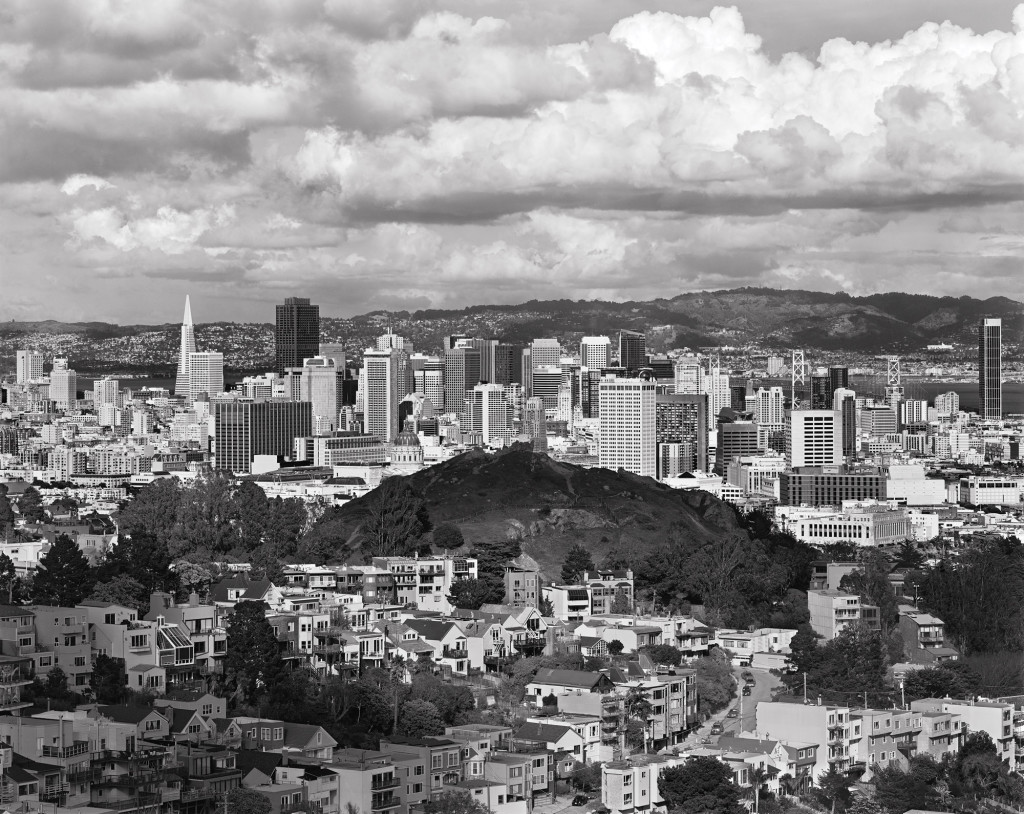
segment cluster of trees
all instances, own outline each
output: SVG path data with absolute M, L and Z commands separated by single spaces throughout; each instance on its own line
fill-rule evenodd
M 806 601 L 800 603 L 790 592 L 808 590 L 811 574 L 811 562 L 821 557 L 821 552 L 780 530 L 766 512 L 758 510 L 745 514 L 736 512 L 737 531 L 730 536 L 712 540 L 696 537 L 685 526 L 672 529 L 666 542 L 657 549 L 641 557 L 613 557 L 602 564 L 607 567 L 632 567 L 637 595 L 666 608 L 683 609 L 691 604 L 703 604 L 709 624 L 743 628 L 750 626 L 788 626 L 793 622 L 785 612 L 789 607 L 797 617 L 806 614 Z
M 252 562 L 276 562 L 297 553 L 299 541 L 311 520 L 304 503 L 297 499 L 269 499 L 260 487 L 250 481 L 235 482 L 233 478 L 223 472 L 212 472 L 186 484 L 172 478 L 160 479 L 138 491 L 134 498 L 119 509 L 119 526 L 129 536 L 140 534 L 166 548 L 172 558 L 206 562 L 227 557 L 243 558 Z

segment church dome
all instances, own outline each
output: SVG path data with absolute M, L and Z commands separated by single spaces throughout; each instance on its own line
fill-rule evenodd
M 417 433 L 407 430 L 397 434 L 393 443 L 394 446 L 417 447 L 421 445 Z

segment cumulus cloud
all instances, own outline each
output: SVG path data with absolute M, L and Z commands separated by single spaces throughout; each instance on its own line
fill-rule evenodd
M 952 5 L 919 3 L 920 19 L 893 34 L 908 8 L 882 13 L 875 39 L 831 38 L 824 19 L 814 48 L 779 50 L 787 20 L 772 20 L 753 2 L 680 15 L 674 3 L 577 0 L 540 7 L 527 0 L 346 0 L 169 0 L 156 6 L 113 0 L 14 0 L 0 34 L 0 262 L 15 281 L 30 286 L 40 270 L 69 280 L 110 279 L 126 290 L 166 290 L 200 279 L 214 298 L 258 311 L 282 291 L 305 285 L 348 312 L 377 307 L 380 300 L 436 305 L 549 296 L 660 296 L 688 288 L 767 284 L 866 292 L 925 281 L 937 291 L 957 294 L 966 273 L 985 277 L 1012 294 L 1012 267 L 1024 247 L 1018 225 L 1024 189 L 1024 5 L 993 23 L 990 10 L 976 19 L 986 27 L 929 19 L 929 10 Z M 863 30 L 866 22 L 847 9 L 835 16 L 836 31 Z M 799 0 L 796 11 L 818 20 L 810 4 Z M 244 280 L 245 298 L 228 296 Z

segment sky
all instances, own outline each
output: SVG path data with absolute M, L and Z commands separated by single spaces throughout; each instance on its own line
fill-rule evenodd
M 729 7 L 691 0 L 56 0 L 7 0 L 0 8 L 0 319 L 90 320 L 149 324 L 180 321 L 186 293 L 196 320 L 272 321 L 274 304 L 287 296 L 309 296 L 327 316 L 545 299 L 650 299 L 688 291 L 757 286 L 868 293 L 887 291 L 1019 298 L 1024 235 L 1024 6 L 1000 0 L 745 0 Z

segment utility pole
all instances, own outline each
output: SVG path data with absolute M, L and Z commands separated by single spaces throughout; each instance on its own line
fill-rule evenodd
M 803 686 L 804 704 L 807 705 L 807 674 L 805 671 L 803 674 Z

